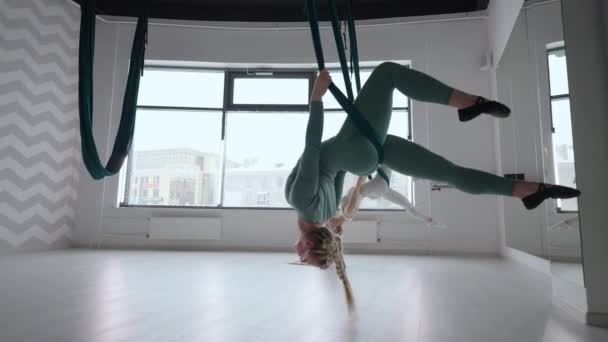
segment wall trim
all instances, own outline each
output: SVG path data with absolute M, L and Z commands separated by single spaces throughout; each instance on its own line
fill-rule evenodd
M 586 322 L 586 314 L 588 313 L 586 293 L 586 289 L 582 286 L 573 282 L 556 276 L 552 276 L 552 298 L 555 303 L 562 304 L 562 307 L 577 318 L 580 322 Z
M 175 241 L 151 241 L 145 238 L 150 243 L 141 243 L 144 238 L 138 235 L 132 234 L 123 234 L 119 236 L 106 236 L 103 243 L 93 247 L 89 244 L 85 242 L 72 242 L 72 248 L 82 249 L 119 250 L 121 249 L 136 250 L 166 250 L 170 251 L 174 250 L 179 251 L 183 250 L 204 252 L 209 251 L 236 252 L 261 252 L 284 253 L 293 253 L 293 249 L 288 245 L 284 244 L 263 246 L 264 245 L 249 245 L 244 243 L 218 244 L 208 244 L 202 243 L 197 245 L 192 243 Z M 347 256 L 356 254 L 373 255 L 431 256 L 442 257 L 459 257 L 500 258 L 500 255 L 494 252 L 476 251 L 472 250 L 464 251 L 429 249 L 422 248 L 418 249 L 409 248 L 405 247 L 402 249 L 392 247 L 382 248 L 370 248 L 365 246 L 353 244 L 345 246 L 345 252 Z
M 521 264 L 551 277 L 552 291 L 552 299 L 555 304 L 559 304 L 564 309 L 574 316 L 580 321 L 592 325 L 591 320 L 601 326 L 608 327 L 608 314 L 597 314 L 590 319 L 590 313 L 587 312 L 587 303 L 586 288 L 575 283 L 553 275 L 551 272 L 551 261 L 540 257 L 514 249 L 510 247 L 506 247 L 504 257 L 517 263 Z
M 507 259 L 526 266 L 537 271 L 547 275 L 551 277 L 550 261 L 534 255 L 524 252 L 518 250 L 507 246 L 504 250 L 503 256 Z
M 192 28 L 198 28 L 216 30 L 270 30 L 274 31 L 281 30 L 310 30 L 308 23 L 304 22 L 289 23 L 277 22 L 261 22 L 257 23 L 239 22 L 188 21 L 183 20 L 157 19 L 152 18 L 149 23 L 150 26 L 162 26 Z M 398 26 L 417 24 L 449 22 L 458 21 L 487 20 L 487 16 L 486 11 L 479 11 L 456 14 L 439 15 L 418 17 L 404 17 L 381 19 L 360 20 L 356 22 L 358 28 Z M 105 23 L 135 25 L 137 19 L 130 17 L 97 15 L 97 19 Z M 331 29 L 331 24 L 327 22 L 320 22 L 319 28 L 323 30 L 326 29 Z
M 168 251 L 187 251 L 210 252 L 278 253 L 293 253 L 293 249 L 287 246 L 262 246 L 218 245 L 199 245 L 201 246 L 185 245 L 179 246 L 175 245 L 171 246 L 158 244 L 156 245 L 142 245 L 134 246 L 130 244 L 122 242 L 106 244 L 98 248 L 92 248 L 85 243 L 74 243 L 71 248 L 83 250 L 103 250 L 107 251 L 118 250 L 145 250 Z M 453 251 L 433 251 L 433 254 L 423 250 L 403 250 L 395 249 L 377 250 L 353 247 L 347 246 L 345 253 L 346 257 L 350 255 L 375 255 L 398 256 L 417 256 L 440 257 L 479 258 L 500 259 L 499 254 L 488 252 L 477 252 L 473 251 L 469 252 Z

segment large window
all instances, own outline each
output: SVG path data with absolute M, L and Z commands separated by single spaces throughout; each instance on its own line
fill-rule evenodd
M 285 70 L 257 71 L 186 69 L 147 67 L 141 83 L 133 148 L 129 159 L 123 205 L 147 206 L 279 208 L 288 208 L 284 193 L 285 182 L 303 150 L 309 107 L 308 102 L 315 75 L 313 70 Z M 396 92 L 393 103 L 394 107 L 389 133 L 411 139 L 410 128 L 409 99 Z M 336 135 L 347 116 L 329 93 L 323 100 L 326 108 L 323 140 Z M 409 177 L 393 173 L 390 186 L 411 199 L 412 183 Z M 388 201 L 367 199 L 361 205 L 368 209 L 391 209 L 396 208 Z M 344 89 L 340 70 L 333 70 L 332 78 L 340 88 Z M 350 175 L 345 180 L 344 193 L 353 185 L 357 177 Z M 372 69 L 362 69 L 361 74 L 363 82 L 370 76 Z
M 220 202 L 222 159 L 222 126 L 224 93 L 223 86 L 225 73 L 205 70 L 184 70 L 147 68 L 141 82 L 134 138 L 127 171 L 127 186 L 125 186 L 125 203 L 129 205 L 155 206 L 218 206 Z
M 552 137 L 554 173 L 556 183 L 562 185 L 576 188 L 575 163 L 573 144 L 569 93 L 568 82 L 566 53 L 564 47 L 553 48 L 548 50 L 548 58 L 550 85 L 551 107 Z M 577 198 L 572 199 L 562 200 L 557 200 L 557 210 L 561 212 L 578 211 Z

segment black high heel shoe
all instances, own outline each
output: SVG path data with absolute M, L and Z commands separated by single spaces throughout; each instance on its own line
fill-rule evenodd
M 545 200 L 549 198 L 558 199 L 567 199 L 576 197 L 580 196 L 581 192 L 575 189 L 563 186 L 557 185 L 549 185 L 541 183 L 538 187 L 538 190 L 534 193 L 522 199 L 522 201 L 527 210 L 531 210 L 537 207 Z
M 478 97 L 474 105 L 469 107 L 458 110 L 459 120 L 463 122 L 469 121 L 475 118 L 481 114 L 486 114 L 491 115 L 498 118 L 505 118 L 509 116 L 511 112 L 510 108 L 498 102 L 488 100 L 482 97 Z

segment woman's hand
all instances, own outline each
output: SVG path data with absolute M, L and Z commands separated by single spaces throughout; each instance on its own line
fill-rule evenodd
M 328 71 L 324 69 L 320 71 L 315 81 L 311 97 L 311 101 L 321 101 L 328 88 L 332 81 L 331 77 Z

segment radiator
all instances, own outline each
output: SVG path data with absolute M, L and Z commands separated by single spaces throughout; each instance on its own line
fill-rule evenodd
M 344 225 L 343 240 L 344 243 L 378 243 L 378 225 L 376 221 L 353 221 L 348 223 Z
M 149 225 L 148 238 L 153 239 L 176 240 L 220 240 L 221 234 L 221 222 L 220 218 L 194 218 L 172 217 L 151 217 L 149 220 Z

